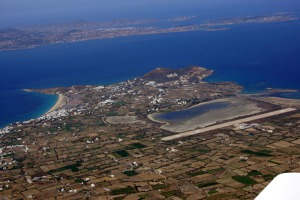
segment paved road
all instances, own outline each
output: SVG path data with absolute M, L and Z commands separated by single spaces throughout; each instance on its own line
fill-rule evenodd
M 203 128 L 190 131 L 184 132 L 177 134 L 169 136 L 162 138 L 163 141 L 167 141 L 177 139 L 183 137 L 191 136 L 197 134 L 201 133 L 218 129 L 230 126 L 247 122 L 256 120 L 273 116 L 278 115 L 285 113 L 291 112 L 297 110 L 294 108 L 287 108 L 283 109 L 275 111 L 262 114 L 237 120 L 232 121 L 219 124 Z

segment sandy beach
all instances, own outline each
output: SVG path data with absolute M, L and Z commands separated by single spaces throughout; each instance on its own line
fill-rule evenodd
M 61 94 L 58 94 L 59 96 L 57 101 L 53 107 L 52 105 L 52 108 L 46 113 L 48 113 L 60 108 L 65 105 L 67 101 L 67 97 Z
M 44 114 L 46 114 L 60 108 L 66 104 L 68 99 L 67 98 L 67 97 L 62 94 L 56 94 L 58 95 L 58 99 L 56 103 Z M 34 90 L 30 89 L 22 89 L 23 91 L 28 92 L 35 92 Z

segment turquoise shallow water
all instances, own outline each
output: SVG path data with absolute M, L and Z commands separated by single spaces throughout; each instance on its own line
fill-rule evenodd
M 0 128 L 10 123 L 38 117 L 49 109 L 57 101 L 57 96 L 53 96 L 22 92 L 23 88 L 40 88 L 86 84 L 109 84 L 142 75 L 157 67 L 168 67 L 179 68 L 191 65 L 199 65 L 215 70 L 214 76 L 208 77 L 206 81 L 234 81 L 246 87 L 244 92 L 253 92 L 262 91 L 269 87 L 300 89 L 300 55 L 300 24 L 299 20 L 286 22 L 266 24 L 249 24 L 232 26 L 230 30 L 210 32 L 201 31 L 155 35 L 139 36 L 53 45 L 33 49 L 5 52 L 0 52 L 0 65 L 1 69 L 0 90 Z M 299 98 L 298 94 L 289 94 L 289 97 Z
M 13 122 L 22 121 L 34 118 L 40 116 L 48 111 L 55 104 L 58 99 L 58 95 L 40 94 L 42 93 L 27 92 L 20 90 L 13 90 L 1 95 L 3 99 L 1 101 L 2 104 L 1 109 L 1 116 L 5 116 L 0 120 L 1 123 L 5 124 L 5 122 Z M 3 107 L 8 106 L 10 107 Z

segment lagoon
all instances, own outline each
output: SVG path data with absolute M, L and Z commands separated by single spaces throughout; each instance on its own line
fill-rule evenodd
M 174 132 L 183 132 L 193 130 L 198 128 L 202 128 L 225 121 L 258 113 L 264 110 L 264 109 L 260 107 L 254 102 L 248 99 L 237 97 L 232 97 L 230 98 L 226 98 L 213 100 L 208 102 L 201 103 L 192 107 L 183 110 L 166 113 L 157 113 L 148 115 L 148 118 L 152 120 L 157 122 L 164 123 L 160 128 Z

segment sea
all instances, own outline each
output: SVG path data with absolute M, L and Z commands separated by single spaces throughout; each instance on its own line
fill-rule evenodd
M 259 24 L 243 24 L 230 26 L 230 30 L 222 31 L 194 31 L 178 33 L 123 37 L 108 39 L 50 45 L 31 49 L 12 51 L 0 52 L 0 128 L 14 122 L 22 121 L 41 116 L 54 105 L 57 100 L 57 95 L 50 95 L 26 92 L 22 89 L 43 88 L 77 85 L 106 85 L 140 76 L 158 67 L 179 68 L 195 65 L 202 66 L 214 70 L 214 74 L 206 79 L 206 81 L 233 81 L 244 86 L 244 93 L 264 92 L 267 88 L 277 88 L 300 89 L 300 20 L 283 22 Z M 288 98 L 300 98 L 300 93 L 284 93 L 277 96 Z

